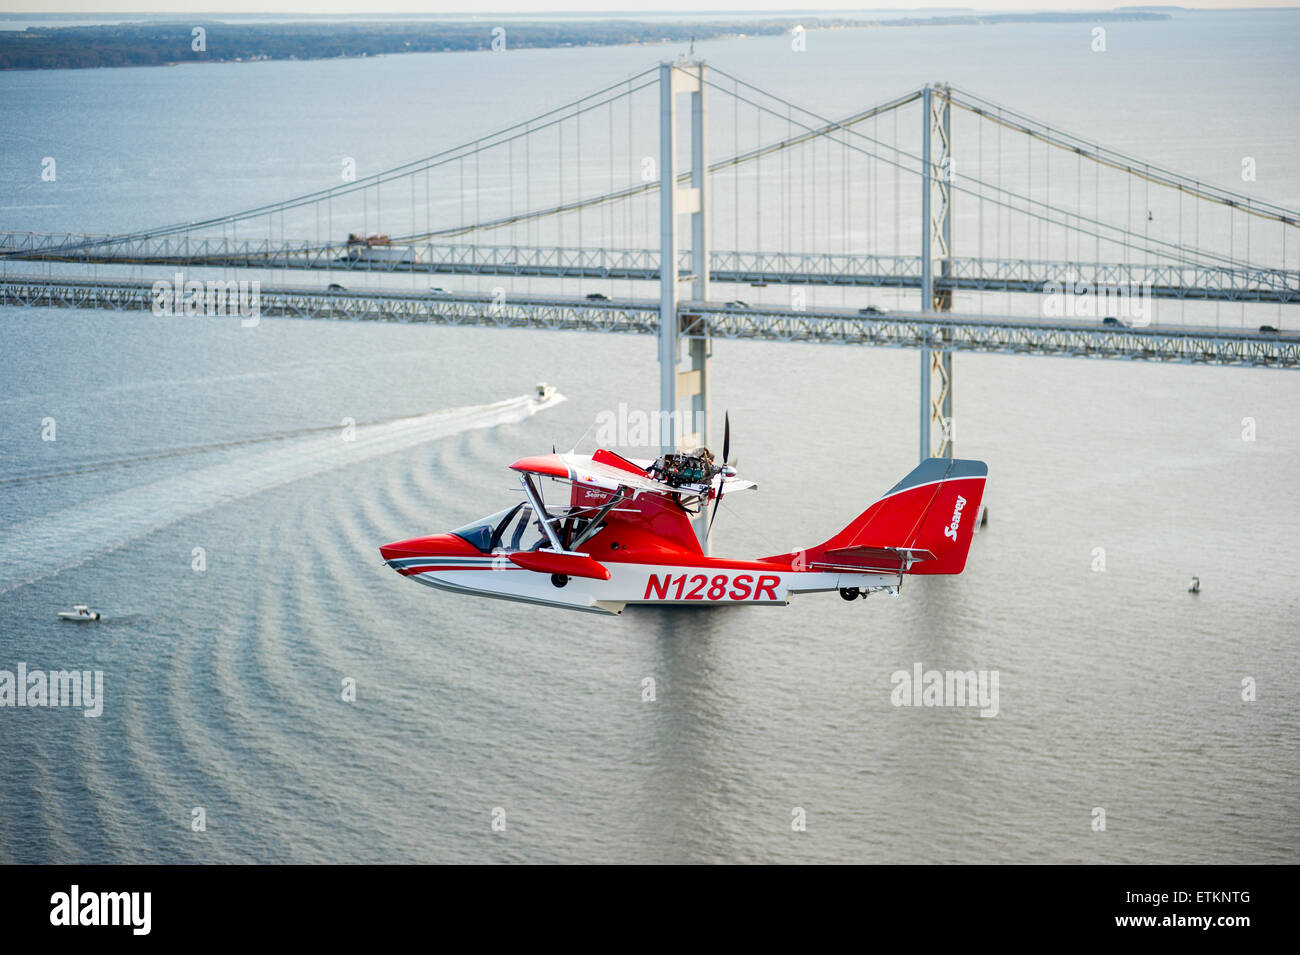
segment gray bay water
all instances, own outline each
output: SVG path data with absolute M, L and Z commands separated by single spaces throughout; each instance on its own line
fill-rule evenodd
M 402 580 L 378 562 L 378 543 L 455 526 L 514 501 L 506 463 L 579 437 L 602 409 L 654 407 L 657 369 L 651 338 L 271 320 L 249 330 L 232 321 L 3 308 L 0 327 L 0 668 L 103 669 L 106 703 L 97 720 L 73 710 L 0 708 L 0 860 L 11 862 L 483 861 L 1294 862 L 1300 848 L 1296 561 L 1299 380 L 1289 373 L 1002 356 L 957 356 L 958 452 L 988 461 L 990 521 L 961 577 L 909 581 L 899 600 L 803 596 L 784 609 L 632 610 L 612 620 L 436 593 Z M 286 197 L 334 174 L 341 153 L 378 169 L 524 117 L 679 52 L 655 47 L 0 75 L 2 228 L 123 231 Z M 1295 12 L 1197 16 L 1112 28 L 1105 63 L 1087 57 L 1084 25 L 919 28 L 809 35 L 816 58 L 782 58 L 780 37 L 701 44 L 703 57 L 835 115 L 941 77 L 1180 170 L 1232 187 L 1243 153 L 1263 155 L 1257 195 L 1300 205 L 1296 115 Z M 748 557 L 825 539 L 909 469 L 915 457 L 916 353 L 815 346 L 716 342 L 713 406 L 730 409 L 741 468 L 761 489 L 723 505 L 714 551 Z M 538 380 L 554 381 L 569 401 L 539 414 L 481 429 L 456 416 L 386 453 L 323 454 L 319 430 L 353 418 L 363 434 L 388 434 L 397 419 L 520 396 Z M 892 672 L 925 667 L 1000 671 L 1000 714 L 891 706 Z M 97 626 L 60 625 L 53 614 L 78 601 L 105 611 Z M 44 155 L 59 157 L 58 183 L 38 181 Z M 792 808 L 807 810 L 807 833 L 791 832 Z M 192 808 L 206 809 L 207 831 L 191 832 Z M 356 680 L 356 703 L 340 700 L 341 680 Z M 493 807 L 506 809 L 507 831 L 492 832 Z M 1107 831 L 1091 831 L 1094 807 L 1106 809 Z M 643 678 L 656 679 L 657 701 L 642 702 Z M 45 417 L 56 419 L 57 441 L 40 440 Z M 1255 703 L 1240 698 L 1246 677 L 1259 685 Z M 68 515 L 97 515 L 71 536 Z M 243 494 L 241 469 L 260 475 Z

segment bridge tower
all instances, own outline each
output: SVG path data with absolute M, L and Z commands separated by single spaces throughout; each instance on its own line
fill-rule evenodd
M 951 140 L 951 89 L 945 84 L 926 84 L 922 94 L 922 237 L 921 260 L 922 309 L 927 312 L 943 312 L 952 310 L 952 287 L 948 285 L 935 291 L 935 265 L 944 279 L 952 277 L 952 182 L 955 174 Z M 954 457 L 953 393 L 951 332 L 945 329 L 938 332 L 935 340 L 929 341 L 921 347 L 920 408 L 920 460 L 930 457 Z
M 678 262 L 680 216 L 690 215 L 690 261 L 691 299 L 698 302 L 707 301 L 709 293 L 709 241 L 706 199 L 708 160 L 704 62 L 679 62 L 660 65 L 660 310 L 659 357 L 661 376 L 660 441 L 663 454 L 677 450 L 675 424 L 681 417 L 681 403 L 689 398 L 688 427 L 682 429 L 681 443 L 683 450 L 707 445 L 709 438 L 708 362 L 711 342 L 704 336 L 687 339 L 683 357 L 682 323 L 692 317 L 679 315 Z M 678 95 L 689 95 L 690 122 L 689 187 L 678 188 Z M 695 521 L 697 533 L 706 549 L 707 512 Z

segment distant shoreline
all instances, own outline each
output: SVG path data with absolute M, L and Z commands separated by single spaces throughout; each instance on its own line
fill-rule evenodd
M 38 27 L 0 32 L 0 70 L 25 70 L 155 66 L 208 62 L 219 63 L 364 57 L 408 53 L 489 51 L 504 42 L 505 50 L 680 43 L 749 36 L 770 36 L 790 33 L 794 17 L 702 20 L 636 20 L 606 19 L 517 21 L 502 17 L 498 26 L 488 17 L 454 20 L 412 14 L 424 19 L 391 18 L 337 22 L 227 22 L 173 17 L 88 26 Z M 881 27 L 994 25 L 1010 23 L 1089 23 L 1168 20 L 1169 12 L 1107 11 L 1087 13 L 1057 13 L 955 14 L 874 19 L 843 17 L 810 17 L 798 21 L 807 31 Z M 32 18 L 53 19 L 55 15 L 31 14 Z M 23 14 L 6 14 L 5 19 L 23 19 Z M 193 31 L 202 28 L 201 44 Z

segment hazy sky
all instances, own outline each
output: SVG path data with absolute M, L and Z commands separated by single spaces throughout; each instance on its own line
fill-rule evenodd
M 1137 5 L 1137 0 L 992 0 L 963 5 L 959 0 L 893 0 L 887 3 L 873 3 L 862 0 L 816 0 L 808 4 L 793 4 L 786 0 L 699 0 L 694 5 L 687 0 L 669 0 L 661 5 L 649 0 L 467 0 L 281 0 L 0 0 L 0 12 L 28 12 L 38 17 L 40 12 L 132 13 L 145 12 L 286 12 L 343 14 L 472 12 L 481 15 L 490 11 L 523 12 L 627 12 L 653 10 L 660 13 L 672 10 L 813 12 L 834 10 L 855 11 L 951 8 L 987 10 L 1102 10 L 1124 5 Z M 1205 0 L 1185 6 L 1229 8 L 1297 6 L 1297 0 Z

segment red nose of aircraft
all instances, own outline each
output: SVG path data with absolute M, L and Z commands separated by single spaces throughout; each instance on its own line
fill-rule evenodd
M 381 556 L 387 561 L 402 560 L 419 557 L 469 555 L 480 556 L 476 548 L 461 538 L 453 534 L 438 534 L 389 543 L 380 547 Z

